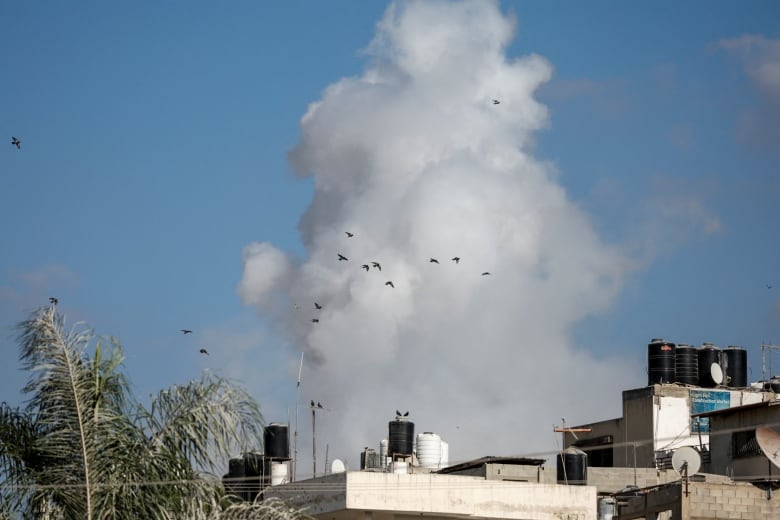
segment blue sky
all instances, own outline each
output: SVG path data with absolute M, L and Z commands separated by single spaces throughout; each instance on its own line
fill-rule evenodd
M 242 380 L 258 398 L 270 421 L 285 420 L 294 402 L 294 375 L 301 350 L 318 353 L 317 339 L 290 328 L 287 313 L 236 290 L 247 274 L 241 252 L 255 241 L 274 245 L 306 273 L 315 268 L 323 233 L 302 217 L 320 188 L 333 216 L 358 209 L 360 193 L 347 194 L 338 209 L 317 172 L 295 171 L 287 159 L 294 149 L 314 171 L 328 130 L 313 129 L 311 142 L 301 142 L 301 120 L 312 102 L 323 101 L 339 117 L 321 117 L 323 128 L 354 122 L 349 103 L 325 91 L 343 78 L 362 78 L 377 56 L 368 50 L 388 2 L 137 2 L 133 4 L 30 2 L 6 4 L 0 23 L 0 132 L 8 142 L 0 148 L 0 314 L 0 342 L 8 360 L 0 370 L 1 399 L 19 403 L 24 376 L 18 369 L 13 325 L 53 295 L 70 322 L 87 321 L 98 333 L 116 336 L 125 345 L 127 370 L 141 396 L 191 378 L 206 368 Z M 622 263 L 602 302 L 592 291 L 560 332 L 562 358 L 587 358 L 587 363 L 544 365 L 545 350 L 537 341 L 520 346 L 530 363 L 542 363 L 546 381 L 569 383 L 567 371 L 617 360 L 626 371 L 610 386 L 584 393 L 605 416 L 581 416 L 555 401 L 549 415 L 585 422 L 619 415 L 619 389 L 644 386 L 646 344 L 654 336 L 689 344 L 741 345 L 748 350 L 752 381 L 760 377 L 760 343 L 780 343 L 779 207 L 780 109 L 780 6 L 775 2 L 527 2 L 501 2 L 500 15 L 516 28 L 499 52 L 508 62 L 537 54 L 549 68 L 550 81 L 540 77 L 532 97 L 547 109 L 523 138 L 523 151 L 545 170 L 546 187 L 564 192 L 568 208 L 597 238 L 594 250 L 616 247 Z M 337 437 L 340 410 L 345 396 L 333 389 L 355 374 L 321 369 L 307 362 L 302 401 L 322 396 L 333 411 L 322 427 Z M 391 396 L 363 380 L 360 390 L 388 407 L 367 418 L 381 427 L 395 408 Z M 454 366 L 445 365 L 437 389 L 469 379 Z M 537 439 L 527 445 L 497 444 L 506 454 L 546 447 Z M 587 261 L 573 239 L 567 256 L 575 265 Z M 396 324 L 397 342 L 421 336 Z M 339 327 L 328 337 L 349 345 L 349 333 Z M 558 300 L 537 298 L 539 316 Z M 434 425 L 445 431 L 460 420 L 444 417 Z M 448 20 L 448 4 L 433 3 L 443 13 L 436 20 Z M 479 33 L 482 27 L 465 25 L 463 36 Z M 547 421 L 537 428 L 553 443 Z M 409 40 L 425 43 L 427 28 Z M 9 143 L 13 135 L 23 142 L 19 151 Z M 521 312 L 527 302 L 507 300 Z M 387 61 L 403 59 L 394 47 Z M 302 289 L 287 285 L 286 298 Z M 508 282 L 501 291 L 522 291 Z M 520 107 L 508 101 L 495 107 Z M 185 338 L 179 328 L 195 330 Z

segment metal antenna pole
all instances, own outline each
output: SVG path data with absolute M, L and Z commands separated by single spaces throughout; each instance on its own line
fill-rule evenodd
M 312 450 L 313 472 L 313 478 L 316 477 L 316 426 L 315 428 L 316 420 L 316 408 L 312 406 Z
M 295 420 L 294 443 L 294 454 L 292 468 L 292 482 L 296 481 L 297 458 L 298 452 L 298 421 L 299 399 L 299 392 L 301 381 L 301 377 L 303 358 L 304 354 L 302 351 L 296 388 L 295 409 Z

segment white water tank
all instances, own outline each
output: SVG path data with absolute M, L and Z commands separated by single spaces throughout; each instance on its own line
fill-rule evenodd
M 448 467 L 449 463 L 449 444 L 442 440 L 441 443 L 441 457 L 440 468 Z
M 416 451 L 418 463 L 422 467 L 432 469 L 437 469 L 441 468 L 442 451 L 441 446 L 442 441 L 440 436 L 431 432 L 426 432 L 416 435 L 416 441 L 417 451 Z
M 284 462 L 272 462 L 270 471 L 271 475 L 271 485 L 274 486 L 286 483 L 288 482 L 288 465 Z
M 391 461 L 389 455 L 388 457 L 389 441 L 386 439 L 382 439 L 380 442 L 380 459 L 379 459 L 381 467 L 383 471 L 387 471 Z

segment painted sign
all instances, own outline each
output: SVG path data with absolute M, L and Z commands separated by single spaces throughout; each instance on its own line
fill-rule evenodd
M 730 398 L 730 392 L 718 390 L 690 390 L 691 410 L 692 415 L 731 407 Z M 709 433 L 710 425 L 709 417 L 691 417 L 691 433 L 700 433 Z

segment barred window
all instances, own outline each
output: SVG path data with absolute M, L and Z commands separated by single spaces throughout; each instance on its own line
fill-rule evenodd
M 740 431 L 732 433 L 732 451 L 734 459 L 760 456 L 762 453 L 755 436 L 755 430 L 748 430 L 746 431 Z

